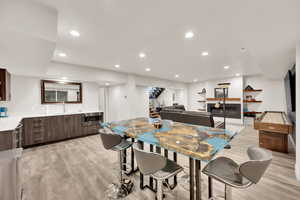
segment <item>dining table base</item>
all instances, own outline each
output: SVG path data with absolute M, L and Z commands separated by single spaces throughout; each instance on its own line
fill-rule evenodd
M 190 193 L 190 200 L 200 200 L 202 199 L 201 184 L 201 162 L 200 160 L 196 160 L 192 158 L 189 158 L 189 171 Z
M 130 171 L 127 171 L 127 165 L 126 167 L 127 161 L 127 149 L 124 150 L 123 157 L 123 170 L 127 176 L 129 176 L 139 171 L 138 168 L 135 168 L 135 164 L 134 153 L 133 147 L 132 146 L 130 151 L 131 155 L 131 160 L 130 167 L 131 167 Z M 133 144 L 135 141 L 135 139 L 133 138 L 131 138 Z

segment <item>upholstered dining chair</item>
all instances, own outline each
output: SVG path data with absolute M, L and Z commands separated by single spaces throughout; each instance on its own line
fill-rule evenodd
M 162 200 L 163 198 L 163 184 L 165 180 L 173 177 L 183 170 L 183 168 L 176 163 L 164 157 L 159 154 L 150 152 L 147 152 L 138 148 L 138 147 L 135 143 L 134 148 L 135 155 L 136 157 L 137 165 L 140 171 L 143 175 L 147 175 L 157 180 L 157 192 L 156 196 L 157 200 Z
M 232 198 L 231 189 L 232 187 L 240 189 L 243 189 L 248 187 L 259 182 L 262 177 L 270 164 L 272 159 L 272 154 L 270 151 L 257 147 L 249 147 L 247 151 L 250 160 L 245 162 L 241 164 L 237 164 L 236 162 L 229 158 L 225 157 L 219 157 L 213 160 L 206 165 L 202 171 L 205 174 L 210 178 L 209 182 L 211 182 L 211 178 L 216 180 L 224 184 L 225 184 L 225 200 L 229 200 Z M 211 192 L 211 184 L 209 185 L 209 189 Z M 209 199 L 214 199 L 213 197 Z
M 117 198 L 123 198 L 128 195 L 131 191 L 134 184 L 130 181 L 126 181 L 123 177 L 123 164 L 124 166 L 123 159 L 124 155 L 123 154 L 124 150 L 125 150 L 131 147 L 133 143 L 124 139 L 119 135 L 115 134 L 114 133 L 111 129 L 105 127 L 105 128 L 99 130 L 100 135 L 101 139 L 103 145 L 106 150 L 110 150 L 118 152 L 119 162 L 120 166 L 119 179 L 119 185 L 115 184 L 112 184 L 117 188 L 114 190 L 116 194 L 111 194 Z

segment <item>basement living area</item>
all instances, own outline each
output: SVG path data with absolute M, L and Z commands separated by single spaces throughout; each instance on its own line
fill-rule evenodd
M 0 200 L 206 200 L 300 200 L 300 120 L 296 120 L 299 108 L 300 46 L 300 2 L 296 0 L 276 1 L 271 0 L 242 2 L 237 0 L 217 1 L 190 0 L 186 1 L 154 1 L 136 0 L 130 1 L 104 0 L 73 1 L 69 0 L 0 0 Z

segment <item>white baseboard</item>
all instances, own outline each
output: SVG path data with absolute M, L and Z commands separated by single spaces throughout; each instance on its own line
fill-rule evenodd
M 295 174 L 298 181 L 300 181 L 300 168 L 299 164 L 295 164 Z

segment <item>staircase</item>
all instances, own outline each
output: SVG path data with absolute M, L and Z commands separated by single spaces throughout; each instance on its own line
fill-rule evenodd
M 154 87 L 150 90 L 149 94 L 149 98 L 152 99 L 157 99 L 160 95 L 165 89 L 165 88 Z
M 151 107 L 151 102 L 157 101 L 156 99 L 158 98 L 165 89 L 166 88 L 153 87 L 149 92 L 150 104 L 149 115 L 150 113 L 150 118 L 158 118 L 160 117 L 159 112 L 157 112 L 155 107 L 154 106 L 153 104 Z

